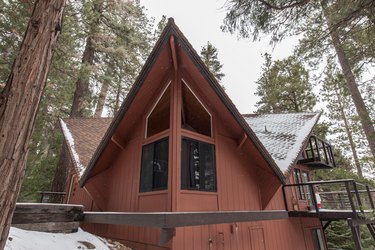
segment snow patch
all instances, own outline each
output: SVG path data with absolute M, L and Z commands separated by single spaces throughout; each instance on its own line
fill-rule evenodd
M 70 131 L 65 122 L 61 119 L 60 118 L 60 123 L 67 142 L 74 159 L 75 164 L 78 171 L 79 176 L 82 176 L 85 170 L 85 166 L 80 162 L 79 156 L 76 150 L 75 149 L 74 139 Z
M 269 114 L 249 116 L 244 117 L 246 121 L 264 146 L 270 154 L 282 172 L 285 173 L 294 162 L 303 148 L 305 141 L 310 134 L 319 117 L 319 113 L 295 113 L 293 114 Z
M 79 249 L 84 250 L 86 249 L 109 250 L 108 243 L 107 241 L 99 237 L 84 231 L 79 228 L 77 233 L 48 233 L 23 230 L 11 226 L 9 235 L 5 246 L 5 250 L 68 250 L 72 249 L 73 250 Z

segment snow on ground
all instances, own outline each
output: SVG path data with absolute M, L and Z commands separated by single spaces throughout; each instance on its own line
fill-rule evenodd
M 78 249 L 82 250 L 91 249 L 101 250 L 120 249 L 129 249 L 121 245 L 119 248 L 119 244 L 110 243 L 107 241 L 97 236 L 84 231 L 80 229 L 75 233 L 48 233 L 24 230 L 13 227 L 11 227 L 7 242 L 6 243 L 5 250 L 73 250 Z

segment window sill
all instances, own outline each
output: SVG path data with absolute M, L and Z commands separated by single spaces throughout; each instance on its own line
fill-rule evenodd
M 168 190 L 166 189 L 164 190 L 150 191 L 146 192 L 138 193 L 138 196 L 148 196 L 162 194 L 167 194 L 168 192 Z
M 195 194 L 206 195 L 213 195 L 218 196 L 218 192 L 217 191 L 213 192 L 206 191 L 192 190 L 181 190 L 180 193 L 183 194 L 193 194 L 197 195 Z

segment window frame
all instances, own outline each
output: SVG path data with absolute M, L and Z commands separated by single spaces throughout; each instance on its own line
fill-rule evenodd
M 145 120 L 144 139 L 152 138 L 165 132 L 170 130 L 170 126 L 168 129 L 164 130 L 152 135 L 148 136 L 148 130 L 149 118 L 158 104 L 161 99 L 164 95 L 168 88 L 171 84 L 172 80 L 169 80 L 162 90 L 158 97 L 152 106 L 152 107 L 148 113 L 147 114 Z M 169 103 L 170 107 L 169 107 L 171 110 L 171 103 Z M 170 121 L 170 116 L 169 119 Z M 171 117 L 171 114 L 170 115 Z
M 188 132 L 186 133 L 191 133 L 208 138 L 213 138 L 213 120 L 212 115 L 208 108 L 206 106 L 201 100 L 195 92 L 189 85 L 185 79 L 183 78 L 181 78 L 181 83 L 185 85 L 195 98 L 208 114 L 210 118 L 210 136 L 203 134 L 197 132 L 191 131 L 182 127 L 182 124 L 180 124 L 181 128 L 181 131 Z M 182 101 L 182 90 L 180 97 Z M 181 110 L 183 107 L 183 103 L 181 103 Z
M 170 169 L 169 162 L 169 136 L 165 136 L 165 137 L 158 138 L 150 142 L 145 143 L 142 145 L 141 152 L 141 162 L 139 182 L 139 191 L 138 189 L 139 194 L 145 194 L 143 193 L 153 192 L 164 191 L 168 190 L 169 178 L 169 167 Z M 143 171 L 148 170 L 150 169 L 144 169 L 144 160 L 146 160 L 144 157 L 144 151 L 145 147 L 150 146 L 150 145 L 163 142 L 164 141 L 166 141 L 166 160 L 167 164 L 165 174 L 166 172 L 165 187 L 157 188 L 154 187 L 154 177 L 155 171 L 152 171 L 152 178 L 151 176 L 152 181 L 151 186 L 151 190 L 142 190 L 144 178 Z M 154 147 L 153 158 L 153 163 L 155 160 L 155 149 Z
M 308 171 L 302 170 L 298 168 L 294 168 L 293 172 L 293 176 L 295 184 L 301 184 L 306 183 L 304 179 L 305 176 L 307 176 L 307 178 L 308 182 L 310 178 L 309 173 Z M 298 199 L 304 201 L 309 200 L 309 195 L 311 200 L 311 194 L 308 188 L 304 185 L 302 186 L 297 186 Z M 307 175 L 304 175 L 305 174 Z
M 216 156 L 216 149 L 215 144 L 204 141 L 199 140 L 189 137 L 181 136 L 181 157 L 180 168 L 181 166 L 180 181 L 181 181 L 180 186 L 181 191 L 203 192 L 212 193 L 217 193 L 217 179 Z M 205 184 L 203 189 L 201 186 L 199 188 L 189 187 L 188 181 L 183 178 L 193 177 L 186 172 L 191 171 L 189 164 L 184 164 L 184 158 L 185 154 L 190 154 L 185 152 L 184 151 L 184 140 L 189 143 L 193 142 L 198 143 L 198 148 L 200 149 L 202 144 L 210 147 L 211 161 L 212 159 L 213 178 L 214 180 L 213 189 L 207 189 Z M 199 185 L 205 182 L 205 180 L 200 177 L 205 175 L 207 168 L 200 168 L 199 173 Z M 190 155 L 187 157 L 189 158 L 192 156 Z M 186 186 L 183 184 L 186 183 Z

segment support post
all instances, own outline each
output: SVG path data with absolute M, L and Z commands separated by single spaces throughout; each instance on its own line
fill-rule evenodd
M 328 221 L 324 224 L 323 229 L 324 232 L 329 225 L 330 225 L 332 221 Z
M 351 191 L 349 186 L 349 182 L 345 182 L 345 185 L 348 196 L 349 202 L 351 207 L 354 214 L 354 217 L 357 217 L 357 215 L 354 203 L 351 195 Z
M 362 205 L 362 204 L 358 190 L 356 182 L 353 182 L 353 186 L 357 200 L 357 203 L 359 207 L 359 209 L 363 214 L 364 212 Z
M 308 184 L 308 186 L 309 186 L 312 197 L 313 204 L 315 208 L 317 214 L 319 217 L 319 209 L 318 207 L 316 198 L 314 189 L 312 184 Z
M 369 197 L 369 201 L 372 209 L 374 209 L 374 204 L 371 194 L 370 190 L 368 185 L 366 185 L 366 187 L 367 193 Z
M 362 250 L 361 241 L 360 235 L 359 226 L 353 226 L 351 217 L 347 221 L 352 233 L 352 237 L 355 245 L 355 249 L 358 250 Z
M 167 243 L 169 241 L 174 237 L 176 233 L 176 229 L 174 228 L 161 228 L 159 243 L 160 246 L 165 246 Z
M 375 241 L 375 230 L 373 224 L 366 224 L 367 228 L 369 229 L 370 233 Z
M 285 191 L 285 187 L 283 184 L 282 189 L 283 193 L 283 197 L 285 205 L 285 207 L 286 211 L 290 211 L 288 209 L 288 205 Z

